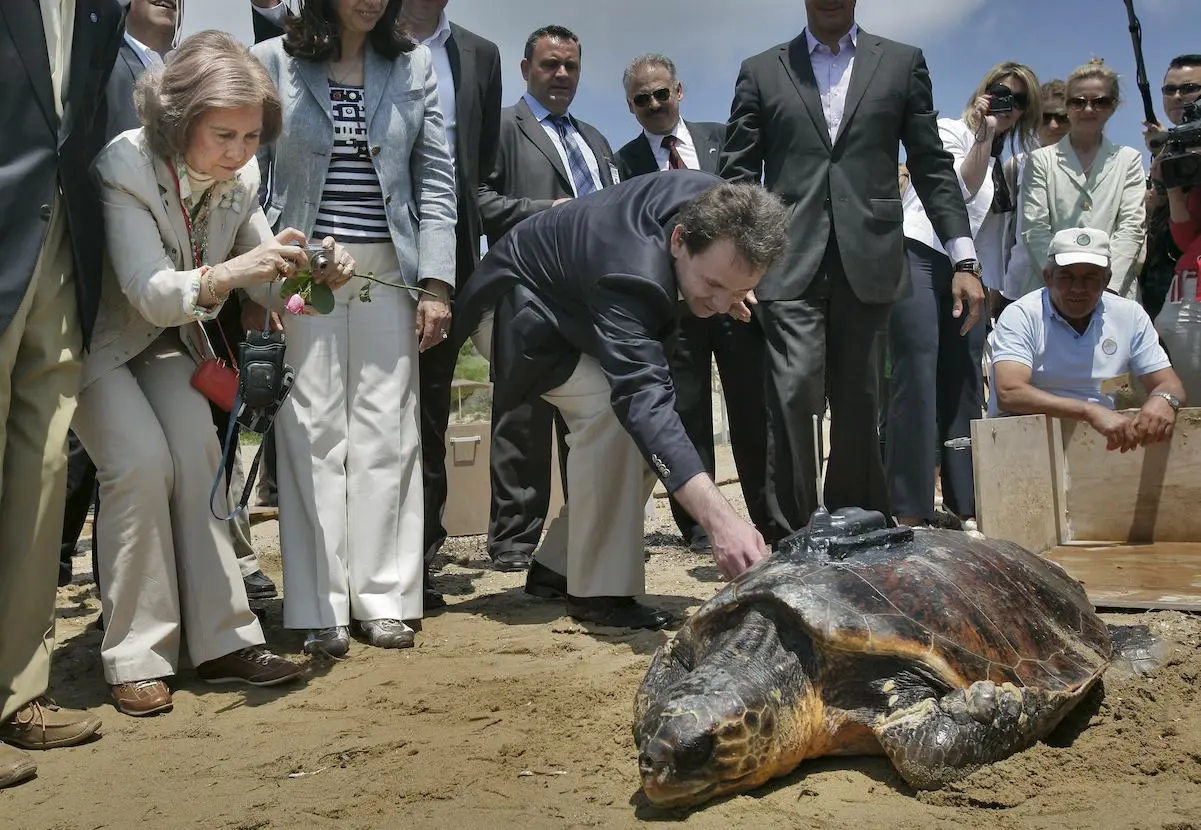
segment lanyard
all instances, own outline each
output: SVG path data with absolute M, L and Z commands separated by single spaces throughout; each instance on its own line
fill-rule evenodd
M 171 170 L 176 186 L 176 191 L 180 202 L 192 254 L 194 268 L 201 268 L 204 264 L 205 252 L 201 250 L 197 242 L 192 220 L 187 206 L 184 202 L 181 185 L 178 173 L 173 164 Z M 202 198 L 206 198 L 211 192 L 211 188 Z

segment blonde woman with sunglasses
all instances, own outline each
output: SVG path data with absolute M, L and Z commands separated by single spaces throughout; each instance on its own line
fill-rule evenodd
M 1104 135 L 1104 128 L 1121 102 L 1118 75 L 1097 58 L 1069 74 L 1067 82 L 1067 114 L 1071 125 L 1067 136 L 1054 145 L 1033 151 L 1024 173 L 1022 187 L 1024 196 L 1021 232 L 1031 263 L 1043 263 L 1053 234 L 1067 228 L 1086 226 L 1104 230 L 1111 237 L 1112 275 L 1108 289 L 1130 299 L 1136 292 L 1136 263 L 1144 238 L 1146 176 L 1140 149 L 1112 144 Z M 1042 288 L 1042 273 L 1032 265 L 1023 283 L 1023 293 Z

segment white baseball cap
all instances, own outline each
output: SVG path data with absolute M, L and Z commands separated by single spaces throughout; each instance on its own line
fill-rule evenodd
M 1049 247 L 1048 255 L 1059 267 L 1082 263 L 1105 267 L 1110 267 L 1110 239 L 1108 234 L 1103 231 L 1091 228 L 1082 227 L 1062 230 L 1055 234 Z

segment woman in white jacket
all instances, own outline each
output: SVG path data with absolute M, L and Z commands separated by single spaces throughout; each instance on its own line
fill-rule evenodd
M 986 328 L 978 324 L 962 334 L 963 319 L 953 316 L 952 261 L 938 239 L 916 192 L 911 187 L 904 196 L 904 231 L 914 292 L 893 305 L 888 331 L 892 370 L 885 445 L 885 468 L 893 511 L 900 522 L 917 525 L 934 520 L 934 471 L 943 441 L 970 435 L 970 421 L 981 416 L 983 402 L 981 364 Z M 999 158 L 1008 140 L 1016 152 L 1031 146 L 1041 118 L 1038 81 L 1031 68 L 1009 61 L 992 68 L 978 86 L 961 118 L 938 120 L 944 148 L 952 154 L 974 237 L 990 212 L 1012 211 L 1013 197 L 1005 183 Z M 970 453 L 944 453 L 941 468 L 944 503 L 965 522 L 975 519 L 974 480 Z

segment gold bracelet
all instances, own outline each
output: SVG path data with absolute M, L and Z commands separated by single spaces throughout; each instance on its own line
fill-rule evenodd
M 222 303 L 229 297 L 229 291 L 222 293 L 217 291 L 213 269 L 206 266 L 203 278 L 205 287 L 214 305 L 218 305 Z

